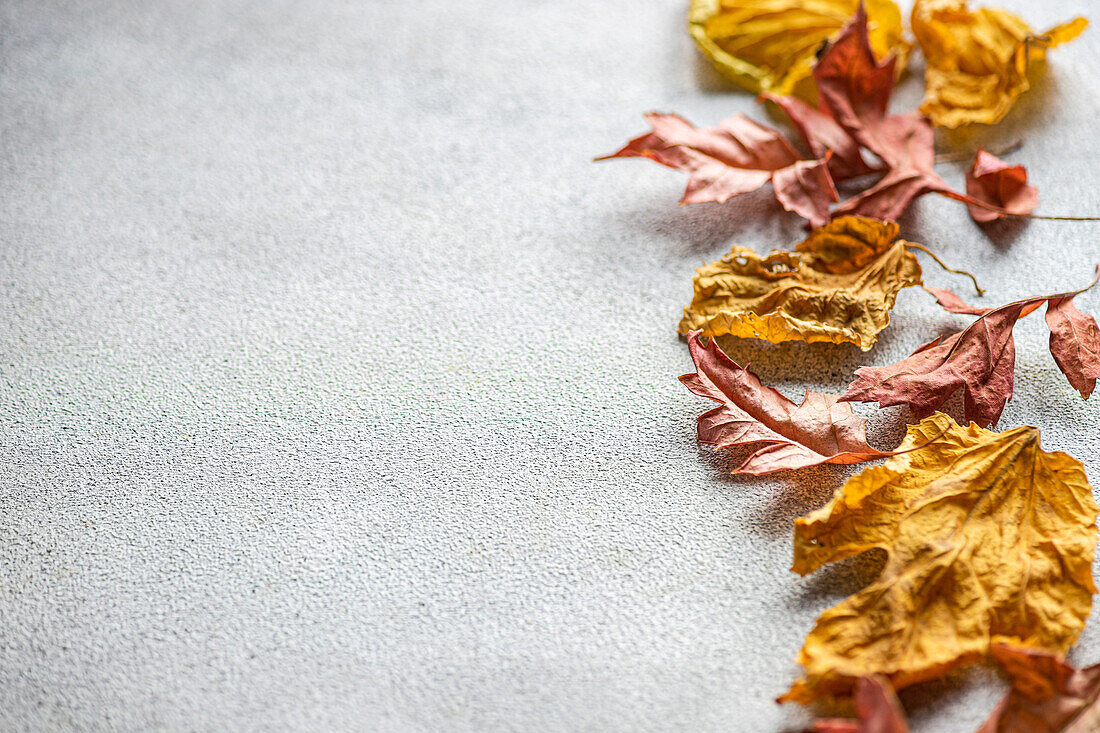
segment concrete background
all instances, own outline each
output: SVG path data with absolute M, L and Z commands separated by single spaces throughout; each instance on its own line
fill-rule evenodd
M 674 331 L 695 266 L 737 242 L 765 251 L 800 239 L 799 221 L 779 211 L 766 191 L 725 204 L 676 208 L 684 177 L 643 161 L 589 162 L 644 129 L 642 111 L 675 110 L 702 125 L 755 105 L 701 62 L 683 28 L 683 0 L 623 2 L 63 2 L 5 0 L 0 7 L 0 720 L 4 730 L 788 730 L 808 722 L 806 710 L 772 702 L 798 674 L 793 660 L 816 615 L 870 580 L 874 563 L 847 562 L 802 580 L 790 572 L 792 519 L 824 503 L 852 470 L 823 467 L 761 481 L 729 478 L 730 461 L 694 444 L 694 418 L 708 406 L 675 381 L 691 364 Z M 1039 81 L 1001 125 L 942 137 L 941 151 L 1026 140 L 1011 160 L 1027 164 L 1049 214 L 1099 214 L 1100 33 L 1055 51 Z M 1031 221 L 979 229 L 956 202 L 927 197 L 903 221 L 903 235 L 980 274 L 992 303 L 1084 285 L 1100 255 L 1100 224 Z M 842 389 L 855 366 L 895 361 L 941 330 L 966 324 L 913 288 L 900 294 L 894 322 L 876 349 L 742 342 L 733 354 L 787 394 Z M 1040 425 L 1045 447 L 1072 452 L 1100 487 L 1100 399 L 1081 401 L 1050 358 L 1040 315 L 1018 326 L 1017 392 L 1000 425 Z M 991 710 L 1004 684 L 981 668 L 904 693 L 918 732 L 969 730 Z M 1042 4 L 1007 0 L 1039 28 L 1093 9 L 1086 0 Z M 906 411 L 867 409 L 876 446 L 891 448 L 904 429 Z M 1100 662 L 1100 631 L 1090 625 L 1072 659 Z M 970 295 L 966 281 L 927 265 L 926 281 Z M 897 100 L 910 107 L 920 98 L 919 63 Z M 1078 299 L 1083 310 L 1100 311 L 1095 291 Z M 961 187 L 963 164 L 941 170 Z

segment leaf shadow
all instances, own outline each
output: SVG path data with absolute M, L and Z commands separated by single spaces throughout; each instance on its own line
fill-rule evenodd
M 704 94 L 725 94 L 737 92 L 747 96 L 751 93 L 722 74 L 706 56 L 692 43 L 693 56 L 694 60 L 693 71 L 697 89 Z
M 784 210 L 775 199 L 769 185 L 758 190 L 737 196 L 725 202 L 678 205 L 667 197 L 611 212 L 618 227 L 636 230 L 648 236 L 656 233 L 671 244 L 675 254 L 683 257 L 718 256 L 735 243 L 765 252 L 801 241 L 805 236 L 802 219 Z M 762 248 L 757 242 L 766 243 Z

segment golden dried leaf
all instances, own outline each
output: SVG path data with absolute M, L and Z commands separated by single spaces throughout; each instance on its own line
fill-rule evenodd
M 791 252 L 775 251 L 765 258 L 746 248 L 735 246 L 727 256 L 696 271 L 693 302 L 685 309 L 678 331 L 685 334 L 699 329 L 707 336 L 729 335 L 759 338 L 776 343 L 791 340 L 855 344 L 865 351 L 873 347 L 878 335 L 889 323 L 889 311 L 900 288 L 921 284 L 921 268 L 902 240 L 897 240 L 898 224 L 859 217 L 842 217 L 814 231 Z
M 798 657 L 806 673 L 782 699 L 806 702 L 824 695 L 848 692 L 857 677 L 882 673 L 898 688 L 939 675 L 985 656 L 997 639 L 1063 652 L 1076 640 L 1092 607 L 1092 563 L 1097 537 L 1097 507 L 1081 463 L 1063 453 L 1041 451 L 1038 428 L 1024 426 L 1000 433 L 956 425 L 947 414 L 937 413 L 910 428 L 900 450 L 929 443 L 926 447 L 899 455 L 850 479 L 825 507 L 796 521 L 794 571 L 804 575 L 828 563 L 878 547 L 889 556 L 878 580 L 820 616 Z
M 927 63 L 925 82 L 925 100 L 920 110 L 937 125 L 951 128 L 970 123 L 992 124 L 1003 118 L 1017 97 L 1029 88 L 1027 72 L 1030 63 L 1043 59 L 1046 49 L 1074 39 L 1088 26 L 1087 20 L 1080 17 L 1035 35 L 1024 21 L 1012 13 L 993 8 L 967 9 L 967 0 L 917 0 L 912 10 L 911 25 Z
M 799 84 L 809 80 L 816 55 L 823 42 L 835 36 L 856 12 L 859 0 L 692 0 L 689 12 L 689 29 L 700 48 L 723 74 L 752 92 L 771 92 L 782 95 L 793 94 L 813 98 L 812 84 Z M 897 73 L 904 71 L 911 47 L 903 37 L 901 14 L 893 0 L 866 0 L 872 49 L 880 60 L 892 53 L 897 56 Z

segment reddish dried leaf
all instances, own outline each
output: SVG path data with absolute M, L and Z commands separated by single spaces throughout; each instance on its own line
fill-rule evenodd
M 1035 648 L 998 643 L 992 645 L 992 655 L 1011 678 L 1012 689 L 976 733 L 1093 733 L 1100 729 L 1100 664 L 1082 669 L 1076 669 L 1048 651 Z
M 1086 398 L 1091 393 L 1100 374 L 1100 338 L 1095 320 L 1072 306 L 1072 298 L 1096 284 L 1095 280 L 1083 290 L 1025 299 L 986 311 L 967 305 L 951 291 L 932 289 L 940 304 L 952 312 L 978 314 L 979 318 L 965 330 L 945 338 L 939 338 L 922 346 L 906 359 L 884 367 L 863 367 L 856 370 L 856 379 L 839 399 L 843 401 L 878 402 L 881 406 L 908 405 L 919 419 L 939 409 L 959 388 L 964 390 L 965 419 L 986 427 L 996 424 L 1013 391 L 1015 353 L 1012 331 L 1016 321 L 1048 303 L 1047 322 L 1051 329 L 1051 352 L 1072 386 Z
M 829 115 L 827 110 L 814 108 L 797 97 L 773 95 L 769 93 L 761 96 L 777 104 L 787 115 L 814 156 L 823 159 L 832 151 L 832 156 L 828 162 L 828 169 L 834 180 L 845 180 L 877 171 L 867 164 L 861 152 L 860 145 Z
M 681 203 L 719 202 L 757 189 L 771 180 L 778 201 L 784 208 L 810 220 L 816 226 L 829 221 L 829 203 L 838 200 L 825 160 L 802 160 L 782 135 L 738 113 L 715 127 L 697 128 L 675 114 L 649 113 L 646 117 L 653 130 L 632 140 L 620 150 L 597 160 L 625 157 L 645 157 L 669 167 L 687 171 L 690 177 Z
M 924 289 L 935 297 L 940 306 L 952 313 L 965 314 L 983 316 L 990 312 L 993 308 L 983 308 L 971 306 L 963 301 L 959 296 L 949 289 L 942 289 L 924 285 Z
M 908 733 L 909 729 L 904 713 L 893 689 L 887 679 L 878 675 L 860 678 L 856 685 L 854 699 L 858 719 L 820 719 L 815 722 L 814 733 Z
M 861 146 L 878 156 L 886 166 L 884 176 L 870 188 L 846 200 L 832 212 L 834 217 L 855 214 L 887 220 L 898 219 L 916 197 L 933 192 L 967 203 L 978 221 L 987 221 L 1007 215 L 1028 214 L 1037 202 L 1037 191 L 1026 184 L 1026 173 L 1021 165 L 1010 167 L 985 153 L 968 186 L 968 195 L 953 191 L 934 169 L 934 134 L 930 125 L 921 114 L 889 115 L 887 109 L 895 79 L 893 58 L 879 64 L 870 48 L 866 12 L 861 4 L 854 17 L 822 55 L 812 73 L 820 95 L 818 110 L 796 99 L 766 96 L 784 109 L 815 156 L 821 157 L 831 150 L 835 153 L 829 169 L 837 181 L 875 171 L 862 159 Z
M 995 211 L 972 204 L 968 205 L 969 213 L 974 220 L 980 222 L 989 222 L 1001 218 L 1007 214 L 1018 215 L 1025 215 L 1030 213 L 1038 203 L 1038 190 L 1027 183 L 1026 169 L 1022 165 L 1011 166 L 980 148 L 966 175 L 966 190 L 968 195 L 977 200 L 997 208 L 1006 213 Z
M 850 464 L 891 455 L 874 449 L 867 443 L 864 420 L 853 412 L 850 405 L 837 402 L 837 397 L 808 391 L 800 406 L 774 389 L 761 383 L 758 377 L 729 358 L 712 339 L 704 346 L 698 330 L 688 335 L 689 347 L 697 372 L 680 376 L 680 380 L 692 392 L 721 404 L 698 418 L 698 441 L 719 448 L 757 444 L 754 451 L 734 472 L 757 475 L 827 463 Z
M 1051 332 L 1049 348 L 1057 364 L 1073 388 L 1086 399 L 1091 395 L 1100 376 L 1100 331 L 1094 318 L 1078 310 L 1072 303 L 1072 295 L 1064 297 L 1049 299 L 1045 318 Z

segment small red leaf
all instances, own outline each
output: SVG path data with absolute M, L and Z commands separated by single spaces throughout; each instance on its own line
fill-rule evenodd
M 876 675 L 859 679 L 855 688 L 854 701 L 858 719 L 820 719 L 815 722 L 813 733 L 908 733 L 909 729 L 904 713 L 893 689 L 884 677 Z
M 999 643 L 992 645 L 992 655 L 1010 677 L 1012 688 L 977 733 L 1089 733 L 1100 730 L 1100 664 L 1078 670 L 1047 650 Z
M 1038 190 L 1027 183 L 1026 169 L 1020 165 L 1011 166 L 985 151 L 980 149 L 966 175 L 966 191 L 970 197 L 1002 210 L 1004 213 L 968 204 L 970 215 L 974 220 L 982 223 L 996 220 L 1008 214 L 1023 215 L 1030 213 L 1038 203 Z

